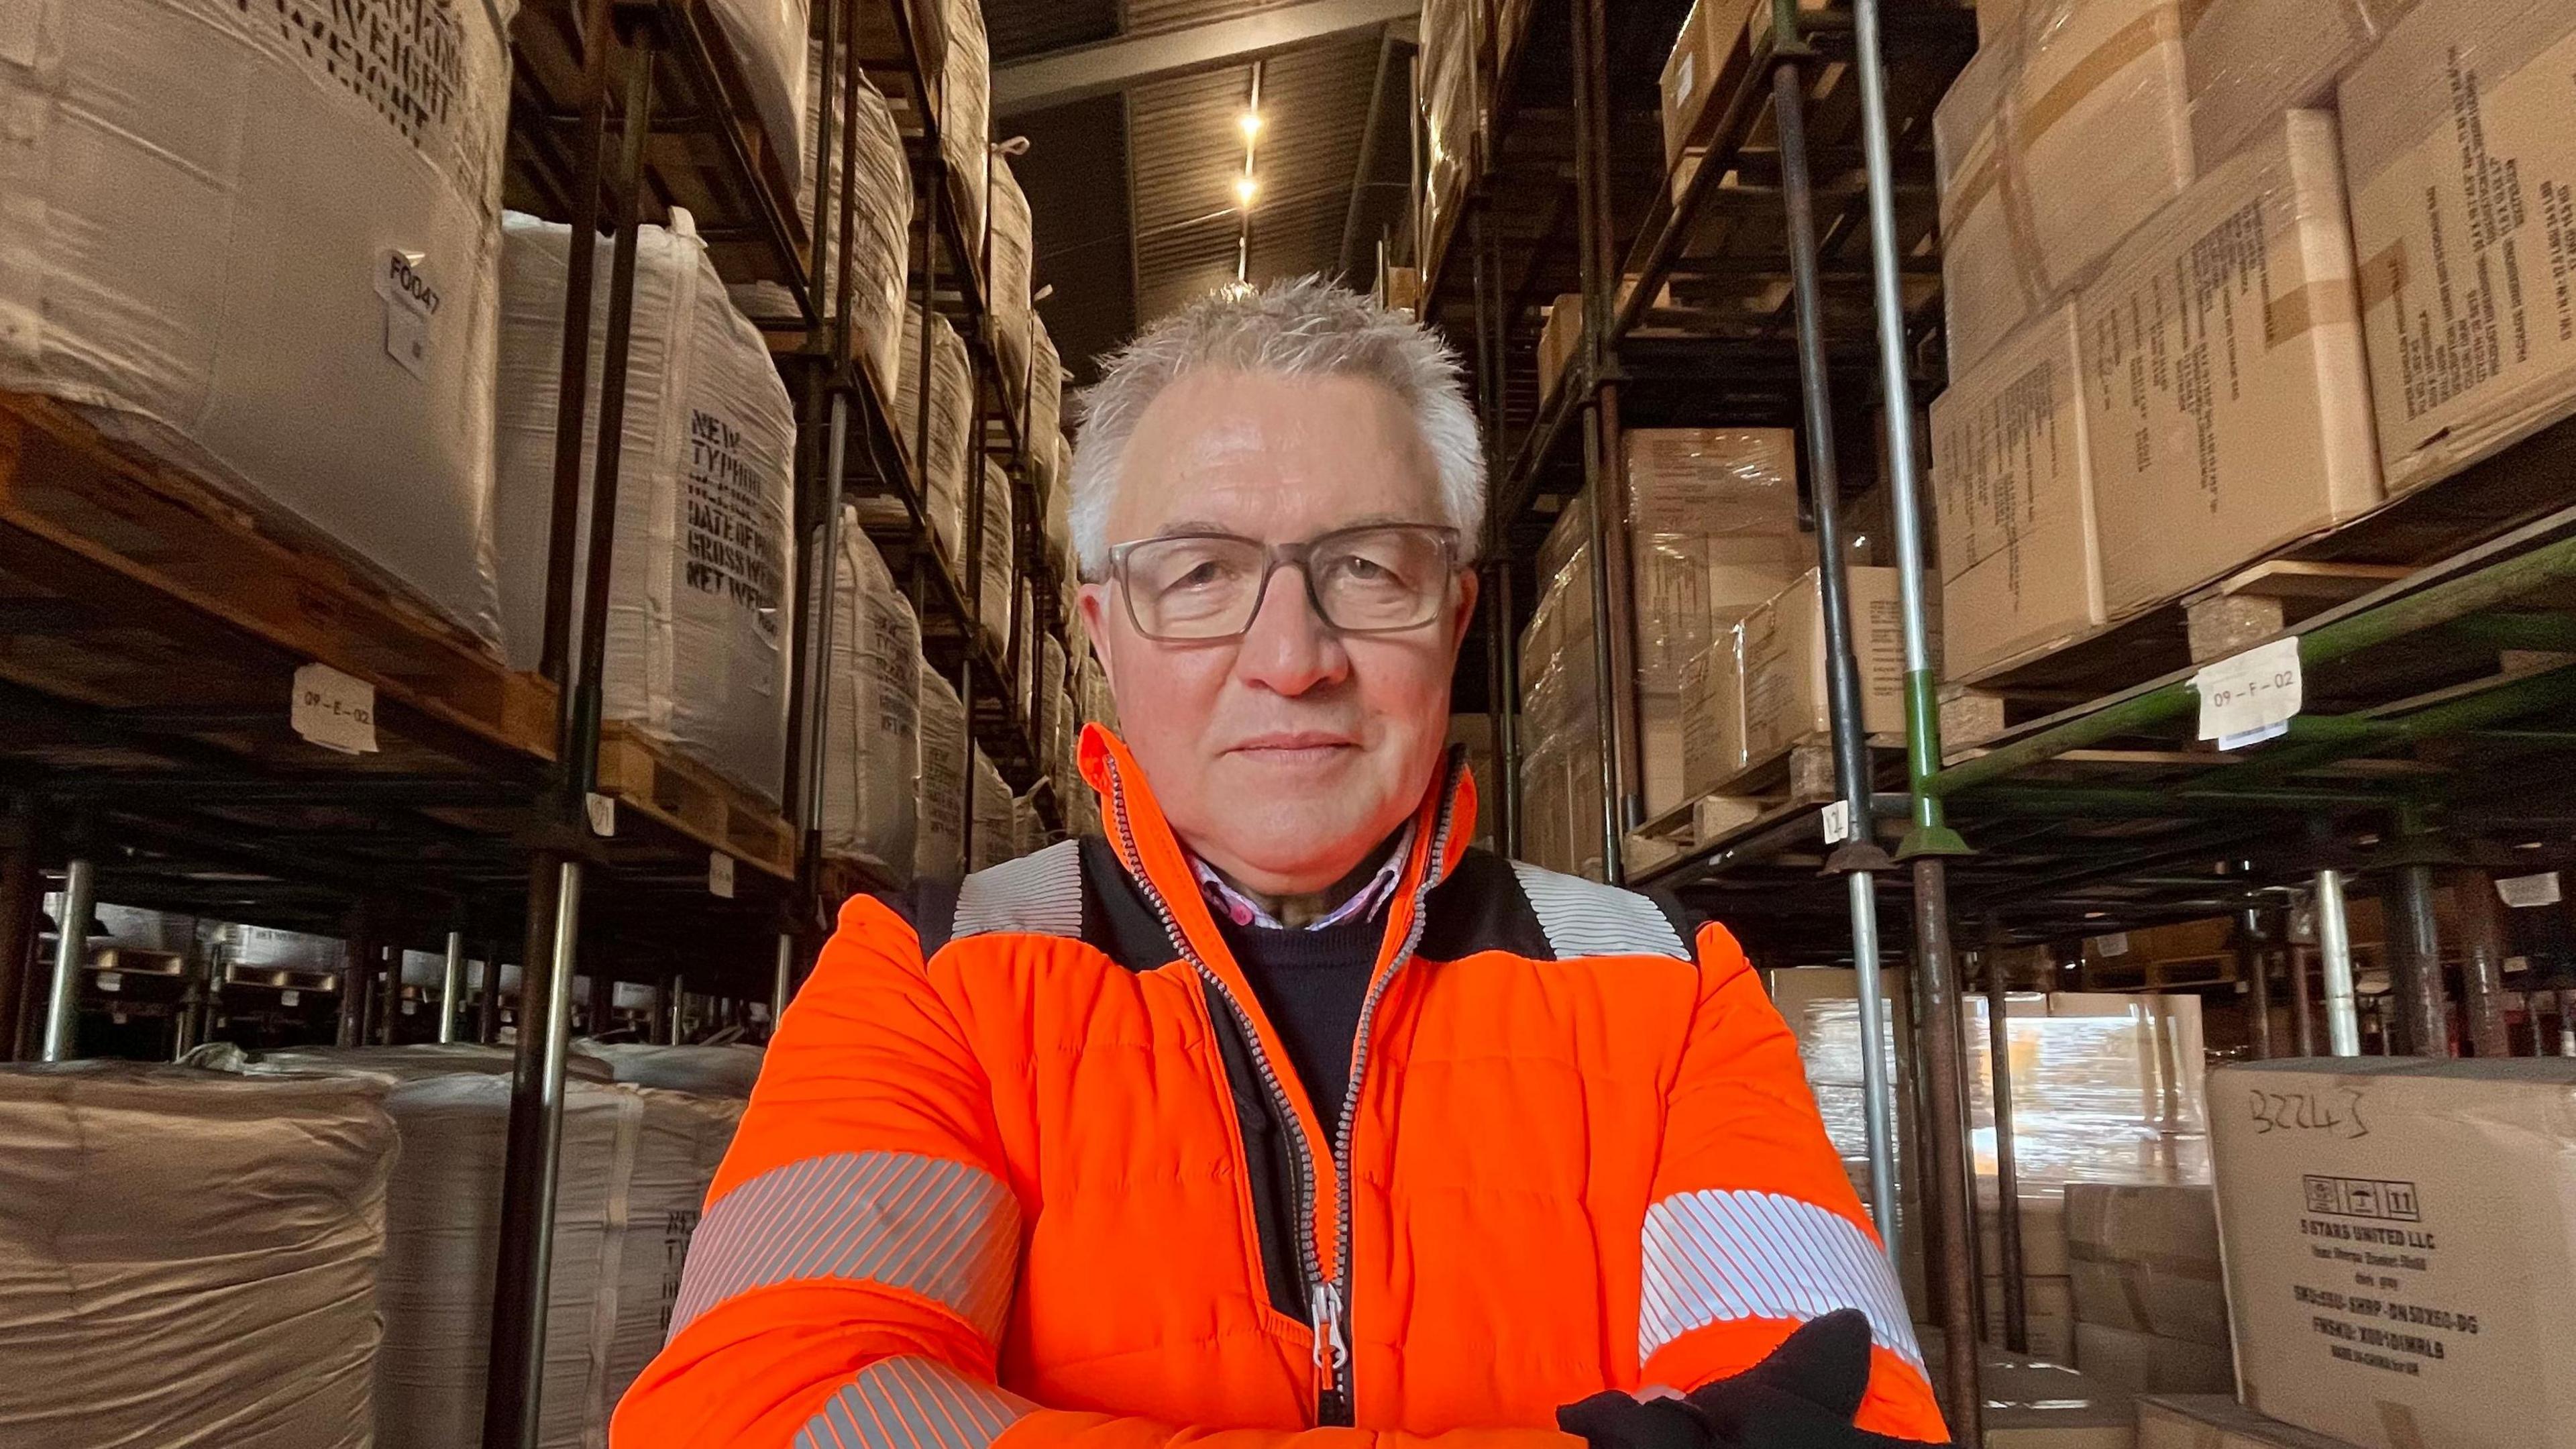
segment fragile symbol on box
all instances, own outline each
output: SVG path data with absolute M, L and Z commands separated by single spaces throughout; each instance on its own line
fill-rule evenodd
M 319 663 L 302 665 L 293 676 L 289 721 L 296 733 L 312 743 L 343 753 L 360 754 L 378 751 L 374 722 L 374 693 L 372 685 Z
M 2273 737 L 2303 708 L 2303 679 L 2297 636 L 2272 641 L 2201 667 L 2191 681 L 2200 700 L 2198 739 L 2219 741 L 2222 750 Z

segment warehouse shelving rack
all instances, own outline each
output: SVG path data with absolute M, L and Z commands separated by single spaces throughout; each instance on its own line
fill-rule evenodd
M 2576 422 L 2269 557 L 2342 582 L 2343 596 L 2276 634 L 2297 640 L 2307 700 L 2279 738 L 2224 752 L 2193 737 L 2199 700 L 2180 602 L 1978 683 L 1987 720 L 1974 744 L 1944 750 L 1916 480 L 1915 407 L 1938 386 L 1938 270 L 1928 146 L 1930 109 L 1974 48 L 1973 16 L 1942 4 L 1768 3 L 1736 47 L 1687 144 L 1705 157 L 1684 177 L 1633 140 L 1655 131 L 1617 79 L 1652 73 L 1681 22 L 1681 7 L 1542 0 L 1516 17 L 1529 31 L 1482 48 L 1462 214 L 1421 258 L 1426 314 L 1475 344 L 1497 511 L 1481 693 L 1493 709 L 1505 814 L 1518 787 L 1512 597 L 1553 500 L 1593 489 L 1594 650 L 1606 720 L 1604 849 L 1615 873 L 1708 907 L 1778 961 L 1849 958 L 1860 971 L 1864 1041 L 1881 1036 L 1879 901 L 1896 908 L 1890 944 L 1911 954 L 1901 1084 L 1865 1053 L 1874 1214 L 1894 1239 L 1888 1147 L 1900 1085 L 1930 1128 L 1922 1215 L 1936 1308 L 1950 1344 L 1974 1342 L 1975 1226 L 1963 1132 L 1958 923 L 1973 924 L 1997 1021 L 2008 950 L 2166 920 L 2235 916 L 2235 952 L 2270 1055 L 2268 954 L 2290 955 L 2285 907 L 2314 907 L 2332 1049 L 2357 1051 L 2343 894 L 2352 872 L 2376 873 L 2389 911 L 2395 1039 L 2418 1052 L 2448 1053 L 2433 888 L 2447 875 L 2473 903 L 2492 903 L 2492 876 L 2574 866 L 2576 732 L 2557 727 L 2576 690 Z M 1664 425 L 1800 425 L 1827 600 L 1835 778 L 1831 786 L 1754 812 L 1648 868 L 1619 871 L 1620 849 L 1639 820 L 1636 727 L 1618 437 L 1642 418 Z M 1834 517 L 1840 454 L 1874 451 L 1890 497 L 1907 632 L 1905 738 L 1876 745 L 1860 736 Z M 2463 911 L 2464 1035 L 2481 1055 L 2505 1051 L 2499 911 Z M 1587 333 L 1554 394 L 1540 397 L 1522 361 L 1534 306 L 1558 291 L 1582 293 Z M 1973 1361 L 1956 1353 L 1941 1376 L 1955 1434 L 1978 1435 Z M 2008 1346 L 2021 1347 L 2017 1223 L 2001 1220 Z M 2288 973 L 2304 1046 L 2310 980 L 2303 962 Z M 1825 805 L 1866 826 L 1829 840 Z M 2014 1201 L 2008 1126 L 2001 1193 Z M 1531 43 L 1562 26 L 1570 46 Z
M 798 407 L 798 580 L 828 582 L 840 500 L 899 499 L 898 521 L 880 534 L 921 615 L 930 656 L 976 703 L 970 730 L 1016 790 L 1035 788 L 1040 752 L 1012 690 L 1011 658 L 976 638 L 972 575 L 945 558 L 925 543 L 917 420 L 892 417 L 888 385 L 823 301 L 850 278 L 809 276 L 810 262 L 851 225 L 851 199 L 820 194 L 811 237 L 748 103 L 743 68 L 703 0 L 527 0 L 517 17 L 505 200 L 574 227 L 566 338 L 588 340 L 595 271 L 611 268 L 607 349 L 565 348 L 543 668 L 521 675 L 319 542 L 242 509 L 182 471 L 110 442 L 76 412 L 39 397 L 0 396 L 0 809 L 0 1055 L 71 1055 L 90 915 L 99 899 L 346 937 L 338 976 L 226 972 L 282 990 L 337 990 L 342 1042 L 498 1037 L 503 958 L 520 963 L 517 1059 L 485 1442 L 533 1444 L 553 1187 L 577 962 L 587 968 L 591 1022 L 611 1022 L 618 978 L 643 976 L 665 1002 L 691 990 L 737 1022 L 753 1000 L 781 1006 L 842 893 L 901 885 L 818 859 L 813 702 L 828 629 L 792 608 L 787 804 L 776 810 L 638 735 L 599 721 L 600 630 L 573 631 L 575 590 L 602 621 L 618 454 L 579 455 L 592 397 L 611 436 L 621 404 L 637 225 L 687 207 L 728 282 L 776 282 L 799 316 L 770 340 Z M 1029 379 L 1005 375 L 986 309 L 986 237 L 970 235 L 942 175 L 931 90 L 904 12 L 877 0 L 817 0 L 817 38 L 895 36 L 899 49 L 864 61 L 906 114 L 924 238 L 913 246 L 916 290 L 968 339 L 977 381 L 976 453 L 1005 464 L 1020 495 L 1014 553 L 1059 631 L 1022 436 Z M 289 680 L 306 663 L 324 663 L 374 688 L 375 753 L 318 750 L 288 728 Z M 443 952 L 437 1010 L 404 1017 L 400 947 Z M 46 874 L 58 869 L 65 900 L 47 974 L 35 959 Z M 177 1001 L 150 1001 L 201 1036 L 215 982 L 190 979 Z M 584 496 L 598 498 L 586 575 L 575 577 L 572 547 Z M 821 134 L 813 174 L 849 127 L 846 109 Z M 469 958 L 484 962 L 484 985 L 466 1011 Z M 733 865 L 730 896 L 715 889 L 716 855 Z M 864 47 L 846 47 L 845 101 Z

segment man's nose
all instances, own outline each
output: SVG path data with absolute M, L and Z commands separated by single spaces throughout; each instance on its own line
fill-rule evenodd
M 1339 636 L 1314 610 L 1303 573 L 1296 566 L 1283 564 L 1271 576 L 1259 608 L 1239 647 L 1235 668 L 1238 678 L 1284 696 L 1295 697 L 1319 686 L 1337 682 L 1348 675 L 1349 659 Z

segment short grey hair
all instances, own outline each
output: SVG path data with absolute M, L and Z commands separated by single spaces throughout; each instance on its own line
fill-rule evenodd
M 1105 360 L 1101 381 L 1084 393 L 1069 482 L 1068 523 L 1075 555 L 1085 579 L 1099 580 L 1108 569 L 1108 516 L 1125 447 L 1139 418 L 1165 389 L 1196 370 L 1217 368 L 1294 377 L 1337 375 L 1371 379 L 1392 390 L 1416 418 L 1435 466 L 1443 522 L 1456 529 L 1470 558 L 1478 551 L 1486 507 L 1486 471 L 1475 417 L 1466 397 L 1458 353 L 1410 317 L 1315 275 L 1255 287 L 1237 284 L 1218 289 L 1153 324 Z

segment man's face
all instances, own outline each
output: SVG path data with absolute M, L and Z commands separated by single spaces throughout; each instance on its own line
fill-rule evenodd
M 1316 616 L 1296 568 L 1275 573 L 1249 630 L 1239 638 L 1197 643 L 1158 642 L 1138 632 L 1117 584 L 1085 585 L 1081 605 L 1117 702 L 1124 736 L 1182 841 L 1242 886 L 1270 895 L 1308 894 L 1329 888 L 1404 820 L 1427 787 L 1445 744 L 1452 670 L 1476 598 L 1473 573 L 1458 574 L 1447 607 L 1426 626 L 1396 634 L 1340 635 Z M 1126 448 L 1107 524 L 1111 544 L 1178 532 L 1217 531 L 1280 545 L 1366 522 L 1442 523 L 1434 460 L 1398 395 L 1373 381 L 1343 377 L 1292 378 L 1214 370 L 1190 374 L 1162 392 L 1139 419 Z

